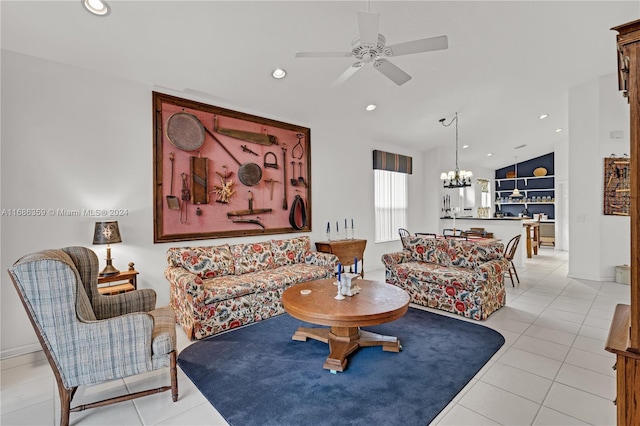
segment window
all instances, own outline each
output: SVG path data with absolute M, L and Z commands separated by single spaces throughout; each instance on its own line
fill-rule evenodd
M 393 172 L 384 170 L 374 170 L 375 212 L 375 242 L 385 242 L 399 239 L 398 228 L 407 228 L 407 217 L 408 203 L 407 186 L 408 178 L 406 173 Z

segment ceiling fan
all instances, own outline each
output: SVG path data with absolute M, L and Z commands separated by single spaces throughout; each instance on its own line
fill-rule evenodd
M 374 68 L 398 85 L 402 85 L 411 79 L 412 77 L 385 58 L 418 53 L 447 49 L 448 45 L 447 35 L 422 39 L 386 46 L 386 39 L 383 35 L 378 33 L 379 25 L 379 14 L 364 12 L 358 12 L 359 37 L 352 42 L 352 50 L 348 52 L 297 52 L 295 56 L 299 58 L 305 58 L 318 57 L 322 58 L 351 57 L 358 59 L 335 81 L 334 85 L 341 84 L 354 74 L 366 64 L 373 63 Z

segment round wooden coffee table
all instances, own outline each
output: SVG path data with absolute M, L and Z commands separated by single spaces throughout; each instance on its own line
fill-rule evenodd
M 333 372 L 344 371 L 347 364 L 347 357 L 359 347 L 370 346 L 382 346 L 383 351 L 399 352 L 401 348 L 399 340 L 395 337 L 382 335 L 362 330 L 359 327 L 380 324 L 396 320 L 407 312 L 410 299 L 406 292 L 394 285 L 361 279 L 353 280 L 362 290 L 354 296 L 348 296 L 343 300 L 336 300 L 337 288 L 335 278 L 307 282 L 298 284 L 285 290 L 282 297 L 284 308 L 290 315 L 300 320 L 319 325 L 329 326 L 331 328 L 319 328 L 299 327 L 292 337 L 293 340 L 304 341 L 311 338 L 328 344 L 330 352 L 323 367 Z

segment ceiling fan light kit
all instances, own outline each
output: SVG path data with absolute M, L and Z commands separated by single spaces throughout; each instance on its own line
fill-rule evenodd
M 346 57 L 355 58 L 357 61 L 344 71 L 333 84 L 335 86 L 343 83 L 365 65 L 372 63 L 375 69 L 399 86 L 409 81 L 412 77 L 386 58 L 438 50 L 448 49 L 448 41 L 447 36 L 441 36 L 417 40 L 386 46 L 386 38 L 378 32 L 379 26 L 379 14 L 364 12 L 358 12 L 358 21 L 359 37 L 352 42 L 350 52 L 297 52 L 295 56 L 299 58 L 333 58 Z

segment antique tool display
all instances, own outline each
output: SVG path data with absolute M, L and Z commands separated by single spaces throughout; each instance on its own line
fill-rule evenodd
M 242 223 L 255 224 L 259 226 L 263 229 L 265 229 L 265 227 L 263 223 L 261 221 L 259 217 L 258 217 L 254 219 L 235 219 L 231 221 L 234 223 Z
M 183 173 L 181 174 L 182 180 L 182 185 L 181 196 L 182 202 L 181 206 L 180 223 L 187 223 L 188 219 L 188 215 L 187 204 L 190 200 L 190 191 L 188 187 L 187 178 L 187 174 Z
M 287 193 L 287 184 L 286 163 L 286 151 L 287 151 L 285 147 L 282 147 L 283 161 L 283 183 L 284 187 L 283 204 L 282 206 L 283 210 L 288 210 Z
M 270 189 L 270 200 L 273 200 L 273 196 L 274 184 L 276 183 L 280 183 L 280 182 L 276 180 L 269 178 L 271 179 L 266 179 L 265 182 L 269 187 Z
M 221 134 L 237 139 L 267 146 L 278 145 L 277 137 L 271 135 L 252 132 L 240 130 L 228 129 L 218 127 L 217 120 L 217 116 L 214 116 L 214 131 Z
M 609 157 L 604 159 L 604 191 L 603 214 L 608 215 L 629 216 L 630 212 L 630 160 L 628 156 L 622 157 Z
M 302 162 L 298 162 L 299 167 L 298 184 L 306 187 L 307 185 L 304 178 L 302 176 Z
M 175 157 L 173 152 L 169 152 L 169 158 L 171 165 L 170 189 L 170 194 L 166 196 L 167 205 L 169 209 L 174 210 L 180 210 L 180 205 L 179 198 L 173 194 L 173 187 L 174 169 L 174 165 Z
M 299 132 L 296 136 L 298 140 L 291 152 L 292 157 L 295 159 L 302 159 L 304 154 L 304 149 L 301 142 L 304 135 L 300 133 Z
M 253 203 L 254 200 L 252 191 L 248 191 L 248 209 L 244 210 L 240 210 L 232 211 L 227 212 L 227 217 L 232 218 L 230 217 L 237 216 L 245 216 L 264 213 L 271 213 L 273 209 L 269 208 L 254 208 Z
M 291 225 L 294 229 L 300 230 L 305 228 L 307 224 L 307 217 L 305 205 L 303 200 L 300 195 L 296 195 L 293 200 L 292 205 L 289 216 L 289 221 Z
M 190 200 L 192 204 L 209 204 L 208 178 L 208 158 L 204 157 L 196 157 L 192 156 L 190 159 L 191 185 L 191 198 Z
M 293 161 L 291 161 L 292 179 L 291 177 L 290 182 L 292 186 L 296 186 L 298 185 L 298 181 L 295 177 L 295 162 Z
M 270 151 L 264 154 L 264 162 L 263 164 L 264 168 L 268 168 L 279 169 L 278 165 L 277 158 L 274 152 Z M 267 161 L 267 157 L 269 157 L 269 159 L 273 158 L 273 162 L 269 162 Z
M 311 166 L 309 138 L 310 129 L 211 106 L 154 92 L 154 242 L 178 241 L 311 231 L 311 186 L 308 180 Z M 170 214 L 172 210 L 180 213 Z
M 236 193 L 233 188 L 234 182 L 228 179 L 234 172 L 227 172 L 227 165 L 222 166 L 224 170 L 223 174 L 217 171 L 215 172 L 220 178 L 220 185 L 214 185 L 214 190 L 210 192 L 215 192 L 217 195 L 216 202 L 223 204 L 228 204 L 232 196 Z
M 170 116 L 165 127 L 167 137 L 174 146 L 184 151 L 194 151 L 200 148 L 204 142 L 204 127 L 197 117 L 192 114 L 184 112 L 179 112 Z
M 258 156 L 260 155 L 249 148 L 245 145 L 241 145 L 242 151 L 245 152 L 252 154 L 256 156 Z
M 240 182 L 247 186 L 253 186 L 260 182 L 262 175 L 262 170 L 259 165 L 251 162 L 241 163 L 235 157 L 210 130 L 204 127 L 205 131 L 212 137 L 239 166 L 238 173 L 238 178 Z

